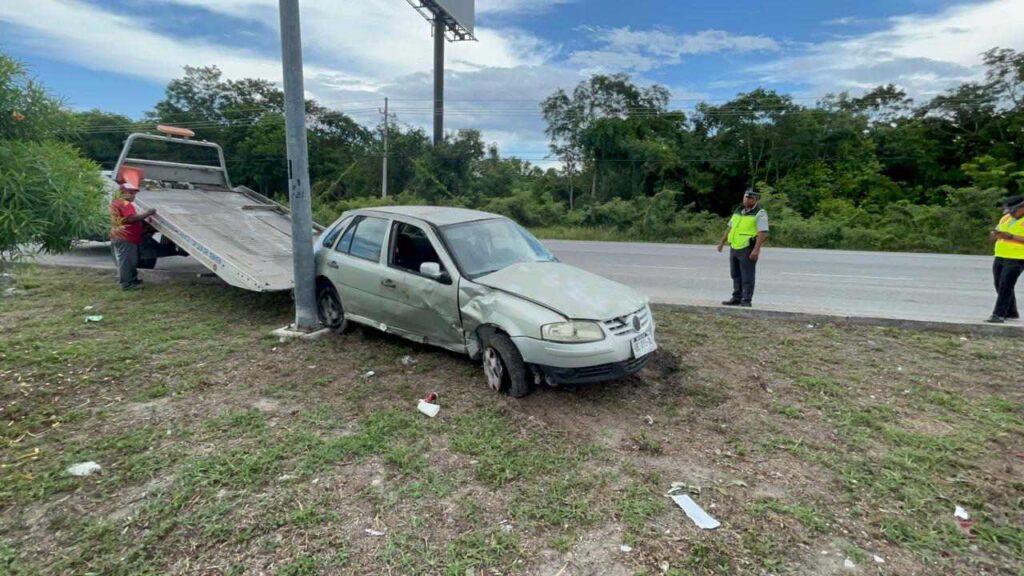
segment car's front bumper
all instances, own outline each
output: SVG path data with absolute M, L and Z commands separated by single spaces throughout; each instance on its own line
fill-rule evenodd
M 654 354 L 650 354 L 640 358 L 632 358 L 625 361 L 578 368 L 562 368 L 539 365 L 532 365 L 541 374 L 546 382 L 551 385 L 582 384 L 588 384 L 619 379 L 639 372 L 648 362 Z

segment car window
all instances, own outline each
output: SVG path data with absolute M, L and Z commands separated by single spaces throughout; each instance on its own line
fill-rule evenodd
M 387 228 L 387 221 L 378 218 L 366 217 L 357 224 L 351 242 L 351 246 L 347 253 L 357 257 L 373 261 L 379 261 L 381 251 Z
M 394 226 L 393 239 L 391 245 L 391 252 L 389 260 L 391 266 L 418 274 L 422 263 L 431 262 L 441 264 L 441 260 L 426 234 L 421 228 L 397 221 Z
M 352 220 L 351 218 L 347 218 L 340 222 L 333 228 L 328 231 L 324 236 L 322 243 L 323 246 L 328 248 L 333 247 L 340 234 Z
M 335 248 L 338 252 L 349 253 L 355 231 L 362 219 L 363 218 L 357 218 L 352 224 L 348 226 L 337 245 Z

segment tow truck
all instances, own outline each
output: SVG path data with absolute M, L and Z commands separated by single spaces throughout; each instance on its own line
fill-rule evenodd
M 140 212 L 152 208 L 157 212 L 148 222 L 155 232 L 154 241 L 143 247 L 142 258 L 154 266 L 156 258 L 186 253 L 230 285 L 255 292 L 285 291 L 294 289 L 290 211 L 287 207 L 244 186 L 232 186 L 221 145 L 203 140 L 193 140 L 194 132 L 185 128 L 161 125 L 156 128 L 162 134 L 132 133 L 126 140 L 113 171 L 105 173 L 110 188 L 114 189 L 122 182 L 129 181 L 141 188 L 134 201 Z M 160 142 L 158 154 L 138 152 L 149 142 Z M 216 161 L 202 163 L 197 159 L 204 155 L 216 154 Z M 319 234 L 324 228 L 313 223 L 313 236 Z

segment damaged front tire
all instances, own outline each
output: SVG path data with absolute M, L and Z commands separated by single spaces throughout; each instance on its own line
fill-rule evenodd
M 506 393 L 517 398 L 523 397 L 529 393 L 529 372 L 518 349 L 508 336 L 499 333 L 492 336 L 483 353 L 483 367 L 485 376 L 490 387 L 497 392 Z

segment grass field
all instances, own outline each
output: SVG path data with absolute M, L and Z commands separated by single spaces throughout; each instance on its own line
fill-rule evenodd
M 874 328 L 743 320 L 658 309 L 660 354 L 641 374 L 625 381 L 575 389 L 540 389 L 521 401 L 490 393 L 478 366 L 467 359 L 367 330 L 310 343 L 281 343 L 268 332 L 290 321 L 289 297 L 251 294 L 208 283 L 157 283 L 123 294 L 108 274 L 24 268 L 0 305 L 0 574 L 368 574 L 702 575 L 707 574 L 1024 574 L 1024 366 L 1019 340 Z M 717 531 L 699 531 L 664 494 L 676 483 L 723 524 Z M 415 399 L 432 390 L 440 394 L 441 414 L 430 420 L 415 411 Z M 85 478 L 64 473 L 69 464 L 95 460 L 103 470 Z M 963 505 L 974 521 L 968 538 L 953 519 L 954 506 Z

